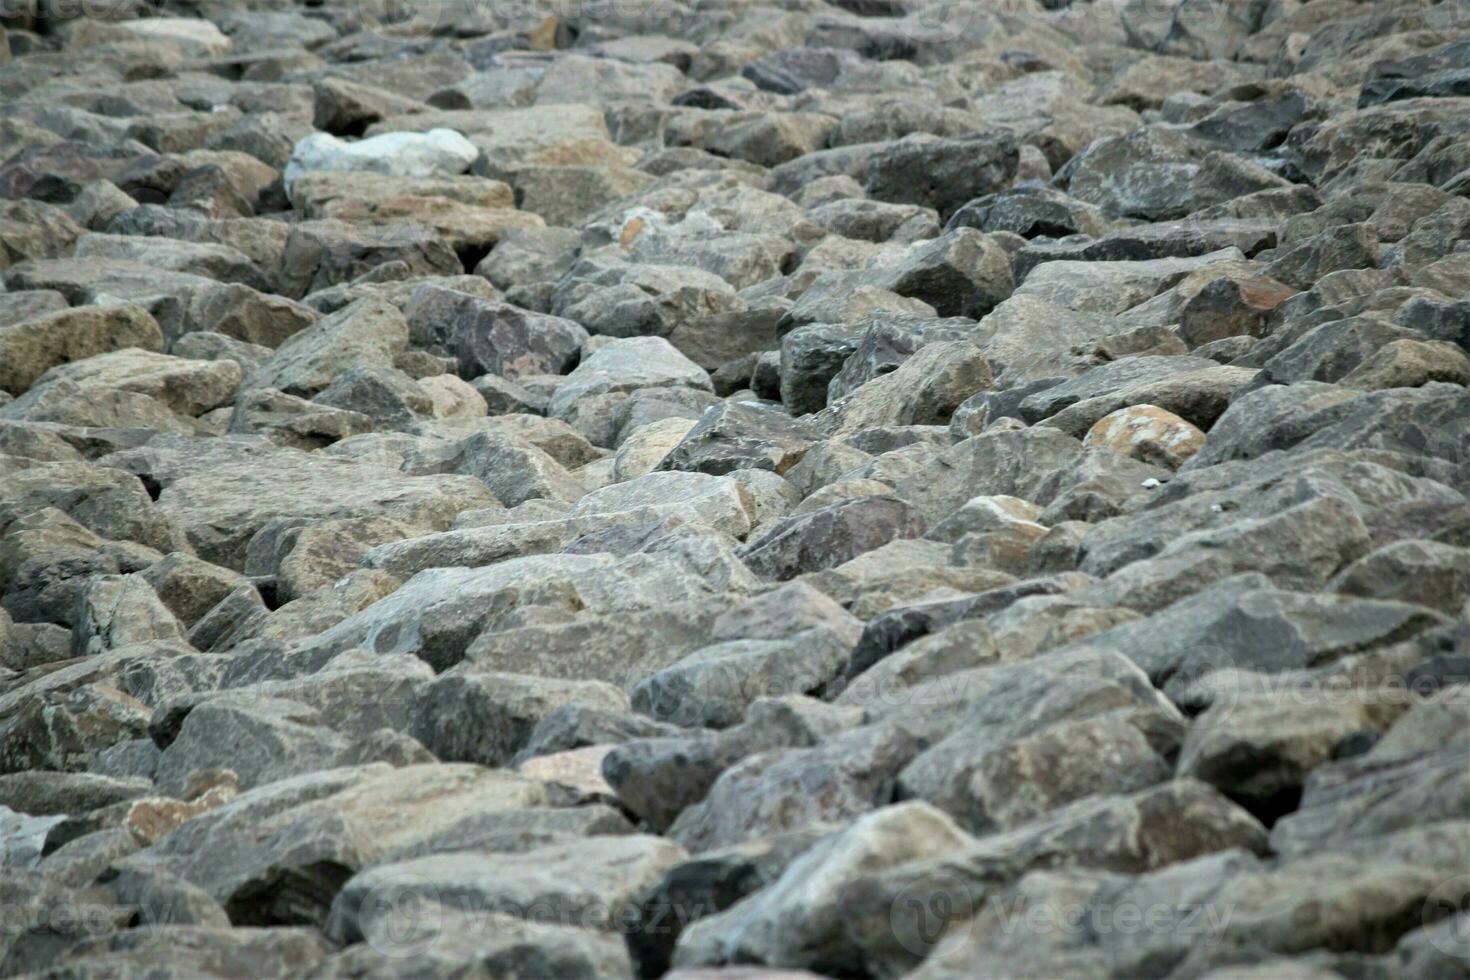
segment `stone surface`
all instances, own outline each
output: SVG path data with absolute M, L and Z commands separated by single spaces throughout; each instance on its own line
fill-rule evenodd
M 0 26 L 0 975 L 29 977 L 462 978 L 1168 977 L 1424 980 L 1465 974 L 1470 660 L 1470 68 L 1463 1 L 1235 0 L 757 0 L 649 4 L 11 3 Z

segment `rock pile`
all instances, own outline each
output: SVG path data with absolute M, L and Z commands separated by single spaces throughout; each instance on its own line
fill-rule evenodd
M 560 978 L 1442 978 L 1470 976 L 1470 23 L 1466 0 L 502 0 L 34 3 L 0 9 L 0 976 L 38 977 Z

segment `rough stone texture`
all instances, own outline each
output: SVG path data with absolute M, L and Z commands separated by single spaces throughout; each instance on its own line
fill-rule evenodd
M 739 3 L 55 3 L 6 6 L 0 41 L 0 975 L 57 978 L 900 978 L 1048 977 L 1423 980 L 1464 976 L 1470 813 L 1470 138 L 1470 46 L 1464 0 L 743 0 Z

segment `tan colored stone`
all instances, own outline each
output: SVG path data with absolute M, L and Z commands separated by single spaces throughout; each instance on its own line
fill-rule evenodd
M 189 776 L 186 786 L 186 800 L 163 797 L 150 797 L 137 800 L 130 806 L 123 824 L 142 847 L 150 846 L 194 817 L 229 803 L 239 795 L 239 778 L 232 770 L 209 769 L 196 772 Z
M 522 775 L 548 783 L 554 788 L 570 792 L 569 802 L 588 802 L 603 798 L 615 799 L 617 794 L 602 775 L 602 760 L 616 746 L 609 744 L 584 747 L 531 758 L 521 763 L 518 769 Z
M 159 325 L 147 311 L 136 305 L 118 305 L 71 308 L 0 328 L 0 389 L 18 395 L 23 393 L 46 371 L 55 366 L 130 347 L 161 352 L 164 339 Z
M 1153 405 L 1134 405 L 1114 412 L 1100 419 L 1088 432 L 1082 443 L 1086 449 L 1101 448 L 1145 462 L 1176 469 L 1201 449 L 1206 436 L 1198 427 L 1172 413 Z
M 1386 344 L 1341 380 L 1342 386 L 1374 390 L 1396 388 L 1419 387 L 1432 382 L 1446 382 L 1470 386 L 1470 359 L 1456 345 L 1442 341 L 1426 341 L 1404 338 Z

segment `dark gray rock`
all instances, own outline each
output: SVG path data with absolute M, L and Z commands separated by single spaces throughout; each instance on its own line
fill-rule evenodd
M 926 528 L 925 520 L 914 508 L 895 497 L 884 496 L 859 499 L 788 518 L 775 525 L 741 551 L 741 558 L 761 577 L 783 581 L 804 573 L 834 567 L 896 539 L 920 536 Z
M 800 419 L 793 419 L 779 412 L 758 408 L 735 402 L 725 402 L 708 410 L 659 464 L 660 469 L 686 471 L 720 475 L 747 469 L 761 469 L 783 474 L 799 462 L 807 450 L 820 437 L 816 428 Z
M 944 220 L 968 201 L 1000 189 L 1015 175 L 1019 157 L 1015 139 L 1008 131 L 997 130 L 961 139 L 927 139 L 911 137 L 890 144 L 872 155 L 867 162 L 866 191 L 869 196 L 884 201 L 915 204 L 934 208 Z

